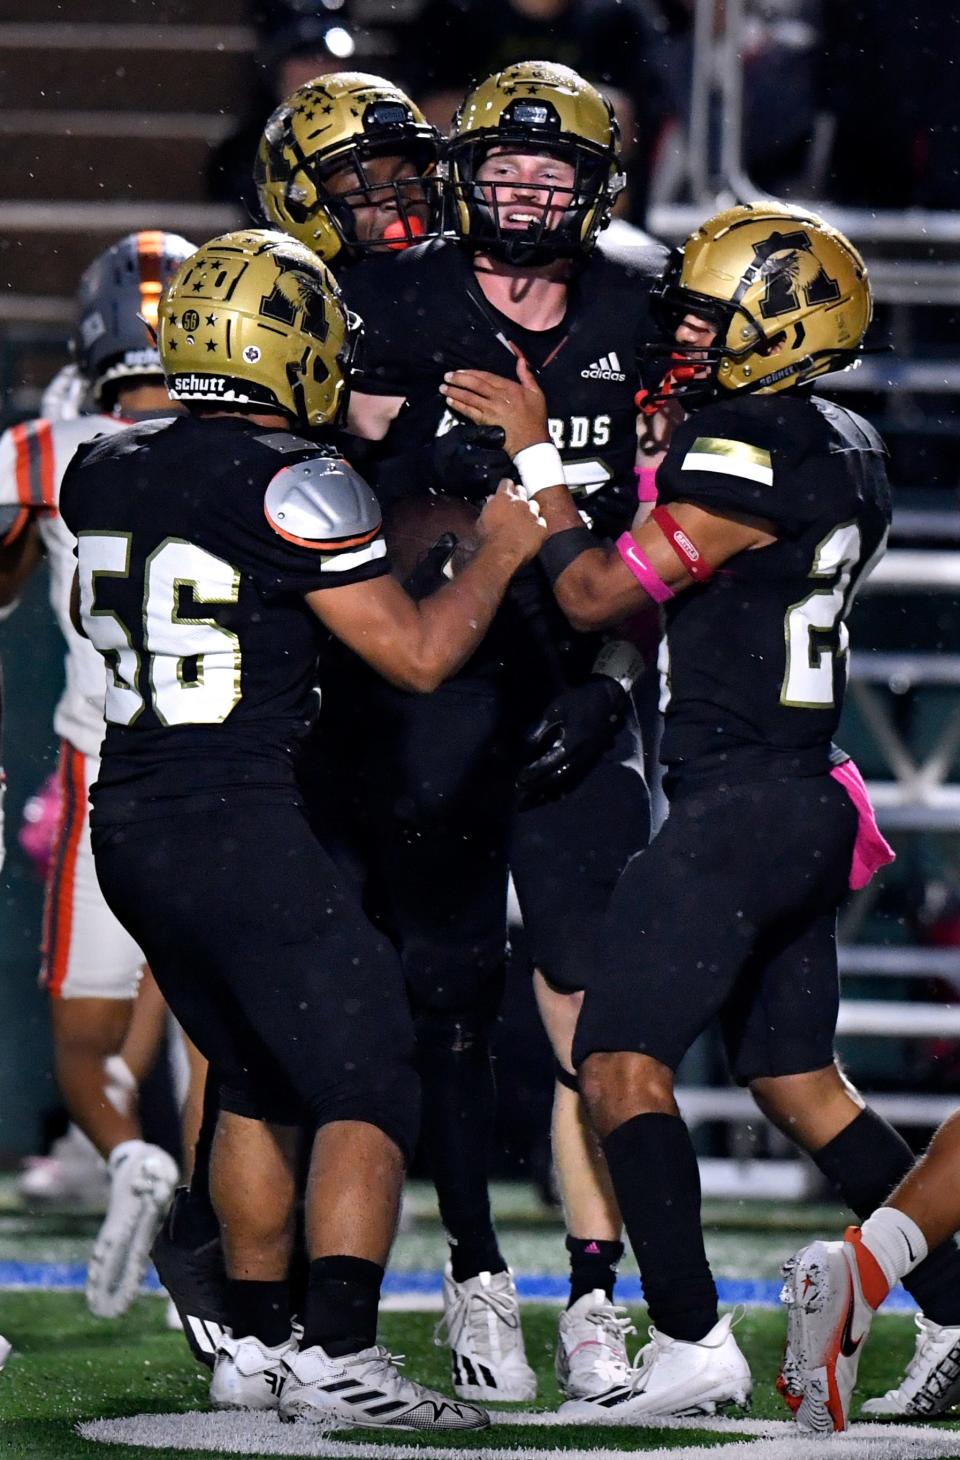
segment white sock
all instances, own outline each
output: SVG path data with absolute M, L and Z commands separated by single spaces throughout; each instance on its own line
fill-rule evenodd
M 104 1058 L 103 1065 L 105 1079 L 104 1088 L 104 1097 L 121 1117 L 129 1117 L 133 1107 L 133 1103 L 138 1087 L 136 1079 L 121 1055 L 117 1054 Z
M 891 1288 L 925 1259 L 928 1252 L 927 1242 L 920 1228 L 910 1217 L 893 1207 L 880 1207 L 862 1224 L 861 1233 L 863 1243 L 875 1258 Z

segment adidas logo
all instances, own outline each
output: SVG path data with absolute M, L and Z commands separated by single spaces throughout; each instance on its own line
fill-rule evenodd
M 592 364 L 581 371 L 581 377 L 585 379 L 593 379 L 623 382 L 626 378 L 616 352 L 612 351 L 608 355 L 601 357 L 599 361 Z

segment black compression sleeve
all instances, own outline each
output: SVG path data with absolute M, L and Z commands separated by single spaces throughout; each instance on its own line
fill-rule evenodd
M 559 532 L 548 538 L 539 555 L 539 560 L 548 579 L 552 586 L 567 567 L 584 552 L 600 546 L 596 537 L 585 527 L 574 527 Z

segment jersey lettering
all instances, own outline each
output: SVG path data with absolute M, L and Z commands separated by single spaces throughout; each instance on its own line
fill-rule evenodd
M 587 447 L 603 447 L 609 444 L 611 429 L 611 418 L 609 414 L 602 414 L 592 418 L 587 416 L 574 416 L 567 418 L 550 417 L 547 423 L 551 440 L 558 450 L 581 450 Z
M 787 659 L 780 703 L 791 707 L 820 709 L 833 707 L 835 702 L 834 671 L 836 658 L 846 654 L 849 636 L 845 622 L 837 624 L 852 600 L 851 580 L 861 556 L 861 532 L 857 523 L 844 523 L 833 529 L 816 549 L 809 577 L 816 579 L 831 578 L 830 586 L 816 589 L 807 597 L 787 610 L 785 621 Z
M 241 655 L 239 637 L 212 619 L 192 612 L 208 604 L 236 604 L 239 595 L 240 573 L 204 548 L 178 539 L 167 539 L 146 561 L 143 600 L 143 638 L 153 710 L 163 725 L 222 723 L 241 698 Z M 80 533 L 78 548 L 81 617 L 88 637 L 105 657 L 109 668 L 105 719 L 114 724 L 131 726 L 144 708 L 144 699 L 137 685 L 140 662 L 130 631 L 115 612 L 97 605 L 98 579 L 129 576 L 131 539 L 128 533 Z
M 137 687 L 140 659 L 127 628 L 115 612 L 96 605 L 98 580 L 102 578 L 127 578 L 130 570 L 131 534 L 123 532 L 80 535 L 78 546 L 78 572 L 80 595 L 80 609 L 85 631 L 92 644 L 104 655 L 108 669 L 105 709 L 107 721 L 126 726 L 132 725 L 144 708 L 143 699 Z

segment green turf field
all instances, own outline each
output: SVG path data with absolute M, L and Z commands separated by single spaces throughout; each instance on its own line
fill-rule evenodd
M 211 1450 L 141 1450 L 137 1447 L 94 1444 L 74 1432 L 77 1421 L 125 1415 L 187 1411 L 204 1407 L 206 1376 L 194 1364 L 180 1335 L 164 1331 L 162 1302 L 144 1297 L 125 1318 L 110 1323 L 91 1319 L 79 1294 L 0 1292 L 0 1326 L 16 1349 L 0 1379 L 0 1456 L 26 1460 L 127 1459 L 136 1454 L 176 1453 L 191 1460 L 210 1460 Z M 452 1450 L 481 1448 L 522 1455 L 524 1450 L 576 1455 L 598 1448 L 639 1451 L 673 1447 L 732 1446 L 735 1455 L 743 1437 L 702 1429 L 550 1429 L 528 1424 L 506 1425 L 446 1442 Z M 754 1417 L 785 1417 L 773 1388 L 783 1330 L 783 1316 L 773 1311 L 751 1310 L 736 1330 L 755 1374 Z M 383 1316 L 381 1337 L 394 1351 L 405 1353 L 407 1372 L 420 1379 L 444 1387 L 447 1377 L 445 1354 L 431 1343 L 436 1314 L 390 1312 Z M 863 1394 L 876 1393 L 894 1382 L 912 1351 L 913 1326 L 910 1318 L 896 1315 L 878 1317 L 861 1369 Z M 556 1308 L 530 1304 L 523 1313 L 528 1353 L 542 1380 L 538 1408 L 550 1409 L 558 1400 L 552 1370 Z M 960 1454 L 960 1426 L 930 1426 L 937 1455 Z M 416 1436 L 352 1432 L 365 1449 L 377 1441 L 389 1448 L 418 1446 Z M 784 1441 L 763 1441 L 773 1454 L 821 1452 L 796 1438 L 785 1452 Z M 878 1444 L 877 1454 L 922 1456 L 916 1442 L 899 1452 Z M 351 1437 L 340 1431 L 336 1451 L 349 1460 Z M 302 1427 L 277 1427 L 278 1443 L 295 1432 L 303 1445 Z M 943 1448 L 949 1427 L 957 1432 L 957 1450 Z M 836 1441 L 838 1460 L 851 1453 L 848 1440 Z M 446 1446 L 432 1436 L 421 1444 L 432 1451 Z

